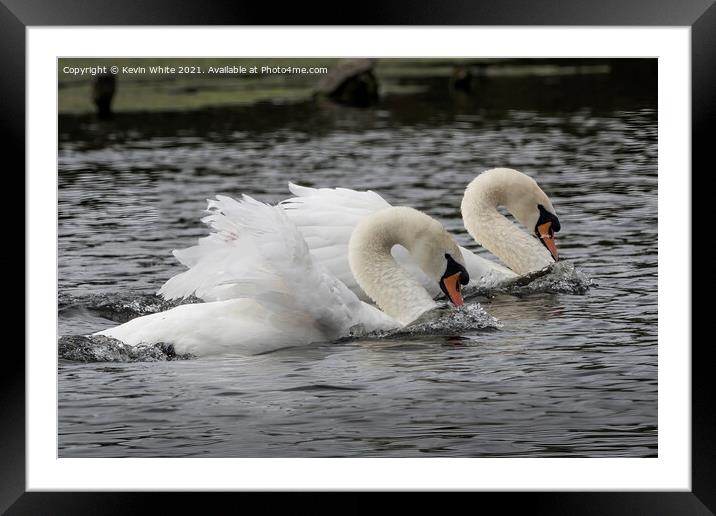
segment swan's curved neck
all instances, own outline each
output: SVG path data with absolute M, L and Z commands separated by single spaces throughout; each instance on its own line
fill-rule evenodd
M 523 231 L 497 210 L 498 206 L 504 206 L 519 220 L 525 220 L 529 217 L 524 212 L 528 209 L 537 208 L 529 206 L 523 201 L 526 189 L 533 188 L 532 184 L 525 184 L 521 177 L 510 174 L 493 174 L 483 173 L 472 181 L 466 189 L 461 208 L 464 224 L 467 230 L 474 239 L 500 259 L 511 269 L 520 275 L 546 267 L 554 262 L 548 250 L 535 238 Z
M 401 245 L 413 253 L 414 249 L 425 236 L 426 224 L 437 223 L 428 216 L 414 209 L 397 207 L 384 209 L 372 215 L 368 223 L 358 225 L 352 234 L 349 246 L 349 260 L 352 271 L 358 283 L 370 298 L 388 315 L 405 325 L 413 321 L 425 312 L 437 306 L 426 290 L 402 268 L 398 264 L 391 254 L 391 249 L 396 245 Z

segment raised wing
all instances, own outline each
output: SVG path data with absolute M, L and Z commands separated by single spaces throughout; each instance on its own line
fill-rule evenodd
M 198 245 L 174 252 L 175 257 L 190 269 L 167 281 L 158 292 L 167 299 L 183 298 L 193 294 L 206 301 L 217 301 L 235 298 L 248 298 L 257 301 L 277 317 L 294 317 L 303 313 L 328 334 L 344 334 L 351 326 L 360 323 L 370 326 L 389 317 L 361 302 L 344 284 L 325 270 L 313 257 L 303 236 L 281 206 L 270 206 L 245 195 L 240 202 L 222 195 L 208 201 L 209 215 L 202 219 L 212 230 L 210 235 L 199 240 Z
M 311 254 L 330 274 L 338 279 L 363 300 L 369 300 L 353 277 L 348 260 L 348 245 L 353 229 L 364 217 L 375 211 L 392 206 L 374 191 L 359 191 L 343 188 L 309 188 L 289 183 L 289 189 L 294 196 L 280 203 L 287 215 L 304 237 Z

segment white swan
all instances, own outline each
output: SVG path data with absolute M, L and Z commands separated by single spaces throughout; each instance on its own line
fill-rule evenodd
M 405 325 L 437 306 L 432 296 L 391 257 L 390 250 L 396 244 L 407 248 L 424 275 L 433 279 L 455 305 L 463 304 L 460 288 L 470 280 L 457 244 L 438 221 L 412 208 L 390 207 L 371 213 L 357 224 L 349 241 L 350 266 L 361 288 L 383 311 L 361 300 L 340 281 L 325 270 L 313 257 L 303 237 L 281 206 L 269 206 L 245 196 L 241 201 L 218 195 L 216 200 L 209 200 L 209 215 L 203 219 L 214 231 L 193 247 L 173 253 L 190 269 L 166 281 L 160 292 L 167 299 L 181 298 L 194 294 L 208 302 L 182 305 L 163 312 L 144 316 L 95 334 L 112 337 L 130 345 L 164 342 L 173 344 L 177 352 L 201 355 L 220 353 L 255 353 L 293 345 L 332 340 L 360 331 L 387 330 Z
M 561 229 L 555 210 L 547 196 L 532 178 L 518 171 L 507 168 L 496 168 L 484 172 L 471 181 L 465 191 L 461 205 L 461 211 L 465 227 L 474 239 L 500 259 L 514 272 L 519 275 L 542 269 L 558 260 L 558 254 L 553 234 Z M 502 205 L 526 228 L 534 233 L 534 237 L 521 230 L 496 209 Z
M 462 247 L 460 249 L 473 284 L 490 287 L 510 278 L 544 268 L 558 259 L 553 233 L 561 228 L 551 201 L 531 177 L 512 169 L 495 168 L 478 175 L 466 188 L 461 207 L 465 226 L 476 241 L 503 261 L 507 267 L 481 257 Z M 348 243 L 353 227 L 371 212 L 391 206 L 381 196 L 372 191 L 358 191 L 342 188 L 308 188 L 289 183 L 289 189 L 295 196 L 282 202 L 287 214 L 298 227 L 308 244 L 312 255 L 362 299 L 368 300 L 352 273 L 348 261 Z M 394 257 L 405 268 L 434 296 L 440 292 L 429 278 L 425 276 L 406 250 L 398 246 L 392 250 Z M 498 211 L 498 206 L 503 206 L 537 238 L 524 232 Z

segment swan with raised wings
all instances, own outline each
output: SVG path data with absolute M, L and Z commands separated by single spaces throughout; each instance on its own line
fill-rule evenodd
M 481 173 L 468 184 L 462 200 L 461 209 L 465 227 L 476 241 L 500 259 L 507 267 L 477 255 L 466 248 L 459 247 L 473 284 L 491 287 L 511 278 L 543 269 L 559 259 L 553 234 L 561 229 L 553 204 L 535 181 L 524 173 L 508 168 L 494 168 Z M 288 184 L 293 197 L 282 202 L 287 209 L 286 213 L 301 231 L 314 257 L 362 299 L 369 300 L 353 275 L 348 262 L 348 244 L 353 227 L 373 211 L 392 206 L 374 191 L 358 191 L 342 188 L 312 188 Z M 406 249 L 397 246 L 392 250 L 395 259 L 435 297 L 441 292 L 420 269 Z M 498 211 L 500 205 L 505 208 L 534 235 L 527 234 Z
M 432 296 L 393 259 L 391 249 L 398 244 L 408 251 L 423 275 L 432 279 L 454 305 L 462 305 L 461 287 L 469 282 L 469 275 L 457 244 L 441 224 L 427 215 L 411 208 L 387 207 L 369 214 L 354 226 L 348 244 L 349 266 L 360 288 L 380 309 L 361 300 L 313 257 L 303 236 L 281 206 L 270 206 L 246 196 L 240 201 L 218 195 L 216 200 L 209 200 L 209 215 L 202 220 L 214 231 L 195 246 L 173 254 L 190 269 L 166 281 L 159 293 L 169 300 L 194 295 L 203 299 L 204 303 L 180 305 L 164 312 L 143 316 L 96 334 L 115 338 L 129 345 L 171 343 L 178 353 L 204 354 L 261 352 L 292 345 L 332 340 L 360 331 L 388 330 L 406 325 L 437 305 Z

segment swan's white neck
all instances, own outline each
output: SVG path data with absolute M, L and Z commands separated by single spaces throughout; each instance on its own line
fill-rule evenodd
M 524 232 L 498 211 L 497 206 L 505 206 L 515 218 L 529 227 L 534 225 L 532 214 L 538 212 L 537 204 L 540 203 L 551 208 L 549 201 L 533 180 L 526 175 L 510 169 L 493 169 L 479 175 L 468 185 L 463 198 L 461 209 L 465 227 L 474 239 L 500 259 L 511 269 L 520 275 L 546 267 L 554 262 L 548 250 L 534 237 Z
M 352 233 L 349 245 L 349 262 L 353 273 L 358 283 L 370 298 L 388 315 L 405 325 L 413 321 L 425 312 L 437 306 L 426 290 L 402 268 L 398 264 L 391 254 L 392 246 L 401 245 L 413 254 L 435 224 L 442 228 L 439 223 L 428 216 L 412 208 L 394 207 L 380 210 L 371 215 L 369 219 L 358 225 Z

